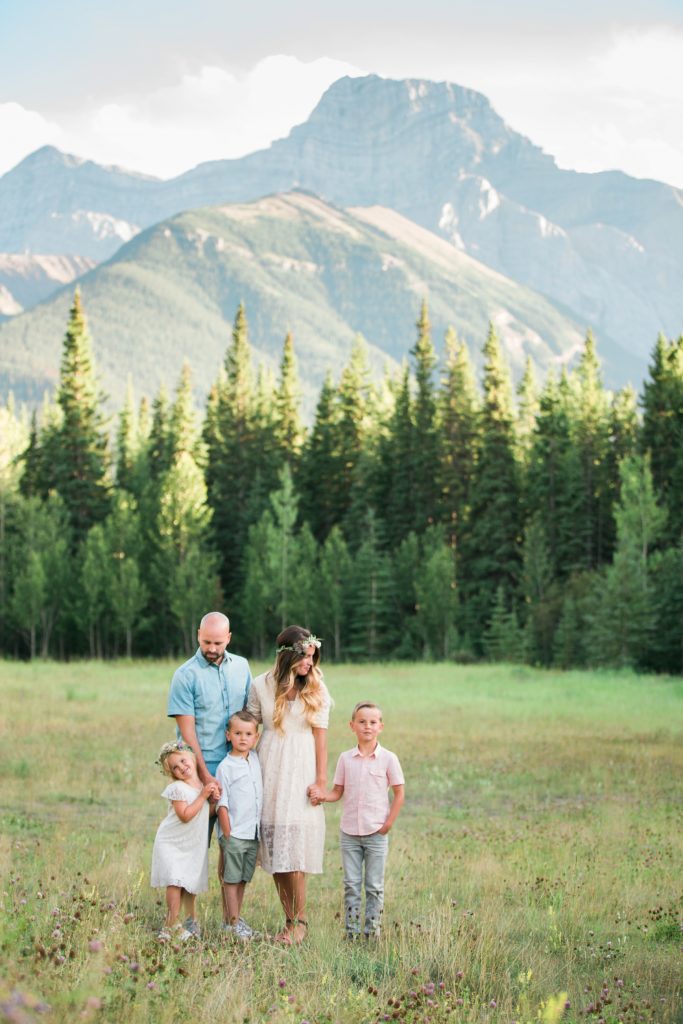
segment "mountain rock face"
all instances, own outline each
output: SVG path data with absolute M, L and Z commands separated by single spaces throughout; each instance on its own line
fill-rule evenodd
M 50 148 L 38 151 L 0 179 L 0 252 L 75 253 L 90 259 L 106 259 L 141 229 L 184 210 L 216 204 L 241 203 L 275 193 L 303 188 L 338 206 L 390 208 L 506 276 L 547 296 L 586 328 L 594 329 L 601 352 L 625 349 L 636 357 L 642 377 L 658 331 L 677 336 L 683 323 L 683 193 L 662 183 L 635 180 L 621 173 L 583 174 L 558 169 L 553 159 L 505 124 L 482 94 L 452 84 L 421 81 L 393 81 L 370 77 L 338 80 L 324 95 L 308 120 L 266 149 L 236 160 L 213 161 L 165 182 L 67 157 Z
M 83 276 L 79 284 L 93 339 L 96 361 L 115 409 L 121 406 L 128 376 L 134 380 L 137 394 L 154 395 L 163 381 L 169 390 L 176 384 L 184 358 L 193 366 L 197 397 L 203 400 L 224 358 L 237 305 L 244 301 L 256 356 L 270 369 L 277 369 L 286 332 L 292 330 L 310 417 L 326 371 L 340 372 L 357 331 L 366 337 L 371 365 L 379 374 L 386 364 L 396 366 L 415 342 L 415 320 L 427 291 L 435 341 L 438 347 L 450 323 L 478 356 L 481 351 L 490 319 L 494 322 L 517 375 L 529 354 L 542 371 L 565 364 L 582 345 L 583 329 L 544 298 L 504 277 L 392 210 L 377 207 L 343 210 L 301 192 L 268 197 L 249 204 L 235 204 L 184 213 L 141 232 L 111 259 Z M 0 388 L 13 390 L 18 399 L 35 402 L 56 382 L 62 342 L 73 291 L 71 285 L 29 312 L 0 325 Z
M 21 313 L 24 309 L 31 308 L 62 286 L 75 280 L 96 265 L 94 260 L 78 256 L 13 254 L 0 254 L 0 319 Z

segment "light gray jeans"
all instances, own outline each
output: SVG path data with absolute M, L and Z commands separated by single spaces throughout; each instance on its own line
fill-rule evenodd
M 340 840 L 344 879 L 345 925 L 347 935 L 359 935 L 361 931 L 361 897 L 363 877 L 363 865 L 365 869 L 365 908 L 364 931 L 367 936 L 379 936 L 384 899 L 384 878 L 385 866 L 388 849 L 388 836 L 376 833 L 364 836 L 348 835 L 342 831 Z

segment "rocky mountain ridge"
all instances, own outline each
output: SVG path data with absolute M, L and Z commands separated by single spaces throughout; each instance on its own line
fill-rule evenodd
M 562 311 L 596 333 L 600 347 L 629 351 L 644 369 L 658 331 L 675 337 L 683 324 L 683 193 L 659 182 L 637 180 L 620 173 L 584 174 L 559 169 L 553 159 L 504 123 L 483 95 L 456 85 L 423 81 L 394 81 L 372 77 L 340 79 L 329 88 L 307 121 L 264 150 L 239 159 L 208 162 L 167 182 L 70 158 L 46 147 L 0 179 L 0 251 L 72 254 L 92 260 L 106 259 L 140 230 L 180 211 L 222 203 L 242 203 L 295 188 L 305 189 L 340 207 L 387 207 L 448 240 L 455 248 L 549 298 Z
M 245 302 L 256 359 L 276 371 L 287 331 L 292 330 L 310 417 L 326 371 L 338 375 L 357 332 L 366 338 L 371 365 L 378 376 L 386 365 L 396 368 L 415 341 L 415 323 L 423 296 L 428 293 L 435 344 L 440 350 L 447 327 L 453 323 L 478 360 L 492 319 L 518 376 L 529 354 L 542 371 L 562 368 L 583 344 L 582 325 L 559 312 L 551 302 L 483 265 L 447 242 L 392 210 L 378 207 L 341 210 L 307 192 L 275 195 L 247 204 L 232 204 L 187 212 L 146 229 L 79 281 L 92 335 L 97 365 L 114 410 L 121 405 L 128 377 L 133 378 L 137 392 L 153 396 L 163 381 L 172 390 L 185 358 L 192 364 L 198 401 L 202 403 L 223 359 L 238 303 Z M 0 325 L 0 388 L 34 404 L 57 380 L 61 345 L 73 291 L 70 285 L 26 314 Z

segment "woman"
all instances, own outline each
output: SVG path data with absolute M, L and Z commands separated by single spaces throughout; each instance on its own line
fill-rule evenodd
M 264 726 L 258 749 L 262 769 L 264 789 L 260 845 L 261 865 L 273 878 L 285 915 L 285 927 L 275 938 L 289 945 L 298 944 L 304 939 L 308 925 L 306 909 L 306 874 L 322 872 L 325 825 L 323 805 L 314 806 L 311 800 L 321 800 L 326 790 L 327 766 L 327 728 L 331 701 L 318 666 L 321 642 L 306 629 L 293 625 L 282 631 L 276 639 L 277 655 L 274 667 L 252 681 L 247 707 Z

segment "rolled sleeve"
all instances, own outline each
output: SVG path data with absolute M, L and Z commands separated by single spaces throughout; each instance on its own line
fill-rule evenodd
M 224 807 L 228 810 L 228 794 L 230 783 L 225 772 L 220 765 L 216 772 L 216 778 L 221 786 L 221 795 L 217 803 L 216 807 Z
M 177 670 L 173 675 L 168 698 L 167 713 L 168 717 L 174 717 L 178 715 L 189 715 L 195 718 L 195 692 L 190 678 L 181 670 Z
M 337 763 L 333 783 L 334 786 L 345 786 L 345 760 L 344 755 L 340 755 Z
M 390 786 L 403 785 L 405 784 L 405 780 L 398 757 L 392 753 L 387 768 L 387 779 Z

